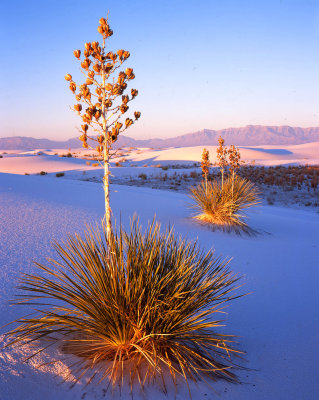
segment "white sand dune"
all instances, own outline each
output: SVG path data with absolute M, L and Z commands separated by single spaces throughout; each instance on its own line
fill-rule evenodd
M 86 164 L 85 160 L 74 158 L 60 157 L 56 155 L 52 155 L 46 154 L 42 155 L 20 154 L 12 154 L 1 159 L 0 160 L 0 172 L 19 174 L 36 174 L 42 171 L 49 173 L 74 170 L 85 170 L 90 168 Z
M 86 160 L 73 157 L 59 157 L 57 153 L 60 155 L 68 153 L 64 150 L 53 150 L 42 149 L 30 152 L 16 152 L 12 151 L 0 158 L 0 172 L 19 174 L 34 174 L 44 171 L 50 173 L 54 173 L 64 171 L 92 171 L 92 167 L 86 165 Z M 242 159 L 247 163 L 253 163 L 266 166 L 275 165 L 310 164 L 319 164 L 319 142 L 314 142 L 300 145 L 288 146 L 263 146 L 239 147 Z M 203 149 L 202 145 L 197 147 L 174 148 L 161 150 L 145 149 L 139 149 L 133 150 L 124 158 L 130 162 L 141 166 L 146 163 L 149 165 L 158 163 L 162 164 L 185 163 L 200 162 Z M 92 150 L 79 149 L 72 151 L 76 157 L 84 157 L 88 154 L 94 155 Z M 212 163 L 216 162 L 216 146 L 206 146 L 210 153 L 210 159 Z M 115 162 L 123 159 L 122 154 L 112 160 Z
M 266 165 L 271 165 L 290 164 L 294 163 L 299 164 L 315 164 L 319 163 L 319 142 L 315 142 L 301 145 L 287 146 L 253 146 L 249 147 L 245 146 L 239 146 L 242 159 L 249 163 L 253 161 L 257 164 Z M 155 151 L 149 150 L 145 150 L 139 154 L 135 154 L 130 157 L 134 161 L 140 161 L 145 160 L 148 158 L 154 161 L 167 161 L 171 160 L 180 161 L 200 161 L 203 149 L 203 146 L 195 146 L 197 147 L 174 148 Z M 206 146 L 206 148 L 209 152 L 211 162 L 216 162 L 216 152 L 217 146 Z

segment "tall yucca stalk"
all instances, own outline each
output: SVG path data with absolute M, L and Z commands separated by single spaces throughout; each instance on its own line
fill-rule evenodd
M 166 391 L 165 378 L 168 372 L 175 384 L 177 377 L 195 381 L 204 377 L 214 380 L 221 378 L 231 381 L 236 380 L 233 368 L 232 355 L 238 353 L 233 346 L 234 336 L 217 332 L 222 324 L 219 316 L 227 303 L 237 297 L 234 293 L 238 278 L 231 273 L 228 267 L 229 260 L 222 260 L 214 255 L 213 251 L 203 253 L 196 243 L 188 242 L 176 236 L 171 229 L 161 234 L 160 225 L 153 222 L 143 234 L 137 220 L 132 222 L 130 234 L 120 229 L 118 234 L 111 233 L 111 242 L 104 223 L 100 232 L 96 229 L 87 231 L 84 237 L 76 235 L 62 245 L 55 244 L 58 260 L 50 260 L 50 266 L 36 264 L 40 274 L 25 274 L 21 281 L 19 299 L 14 303 L 19 304 L 31 303 L 37 306 L 36 314 L 15 320 L 19 325 L 5 335 L 12 341 L 8 344 L 32 341 L 60 343 L 64 352 L 79 357 L 71 371 L 77 381 L 85 373 L 90 373 L 92 379 L 97 376 L 101 379 L 107 378 L 114 384 L 122 384 L 125 377 L 132 386 L 136 379 L 143 388 L 146 381 L 160 377 Z
M 204 147 L 202 154 L 201 164 L 202 174 L 203 177 L 205 182 L 206 188 L 207 189 L 208 176 L 209 172 L 210 161 L 209 160 L 209 151 L 205 148 Z
M 218 140 L 219 145 L 216 151 L 217 153 L 218 166 L 219 166 L 221 173 L 221 177 L 222 177 L 221 182 L 222 188 L 224 184 L 224 176 L 225 168 L 227 168 L 228 164 L 227 156 L 228 152 L 227 148 L 224 145 L 225 142 L 223 138 L 220 136 Z
M 79 138 L 82 142 L 84 148 L 88 148 L 88 138 L 92 141 L 96 141 L 98 145 L 95 149 L 99 154 L 103 156 L 104 166 L 104 178 L 103 176 L 105 199 L 105 221 L 109 239 L 111 239 L 111 232 L 112 228 L 109 189 L 109 171 L 110 153 L 113 144 L 117 139 L 119 134 L 125 130 L 135 122 L 140 116 L 141 112 L 134 112 L 134 119 L 127 118 L 121 122 L 122 116 L 127 112 L 129 108 L 128 104 L 137 96 L 138 92 L 136 89 L 131 89 L 131 96 L 124 94 L 127 87 L 127 83 L 135 78 L 132 68 L 127 68 L 123 71 L 118 72 L 117 78 L 114 76 L 116 72 L 129 57 L 130 53 L 122 49 L 116 52 L 108 51 L 106 47 L 106 40 L 110 38 L 113 34 L 107 19 L 101 18 L 99 21 L 98 31 L 102 36 L 102 43 L 95 41 L 85 43 L 84 53 L 84 58 L 80 65 L 81 71 L 84 75 L 86 79 L 82 85 L 77 85 L 72 79 L 71 74 L 66 74 L 65 79 L 70 83 L 69 87 L 78 102 L 72 109 L 80 115 L 84 123 L 81 127 L 82 132 Z M 74 56 L 81 62 L 81 50 L 74 50 Z M 88 134 L 89 127 L 93 131 L 91 135 Z M 95 93 L 90 89 L 91 87 L 95 87 Z M 82 103 L 86 108 L 82 108 Z

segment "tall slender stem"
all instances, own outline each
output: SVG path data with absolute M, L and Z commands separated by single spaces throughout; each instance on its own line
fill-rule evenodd
M 109 167 L 109 153 L 110 147 L 108 135 L 107 131 L 108 131 L 106 115 L 107 111 L 105 106 L 106 94 L 105 83 L 106 85 L 106 78 L 105 74 L 104 63 L 102 63 L 102 96 L 103 98 L 101 110 L 102 124 L 104 140 L 104 172 L 103 183 L 105 198 L 105 216 L 104 216 L 106 227 L 107 237 L 109 244 L 111 237 L 112 229 L 111 216 L 109 182 L 109 174 L 110 176 Z M 103 55 L 104 57 L 105 40 L 104 38 L 103 43 Z

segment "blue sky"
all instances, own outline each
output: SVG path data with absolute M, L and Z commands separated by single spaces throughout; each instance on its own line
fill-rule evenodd
M 68 107 L 75 103 L 64 79 L 65 73 L 70 73 L 80 82 L 79 65 L 73 55 L 73 49 L 82 48 L 85 42 L 101 39 L 97 30 L 98 20 L 109 11 L 109 22 L 114 32 L 109 44 L 112 51 L 123 47 L 132 54 L 126 64 L 134 68 L 136 78 L 133 86 L 140 90 L 132 108 L 143 112 L 138 124 L 127 131 L 128 135 L 136 138 L 169 137 L 204 129 L 217 129 L 255 124 L 266 125 L 319 126 L 319 1 L 295 0 L 237 0 L 169 0 L 99 1 L 68 0 L 60 1 L 12 0 L 0 2 L 0 41 L 2 54 L 0 66 L 0 113 L 1 121 L 0 136 L 22 136 L 45 137 L 61 140 L 76 136 L 81 120 Z

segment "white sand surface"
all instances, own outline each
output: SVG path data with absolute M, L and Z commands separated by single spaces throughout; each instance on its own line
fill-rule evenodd
M 255 238 L 211 231 L 190 219 L 189 200 L 184 194 L 141 188 L 112 185 L 111 202 L 116 217 L 128 228 L 130 216 L 137 212 L 144 226 L 155 214 L 164 226 L 169 223 L 174 226 L 176 231 L 191 240 L 198 239 L 201 246 L 206 249 L 215 248 L 217 254 L 233 257 L 231 265 L 234 272 L 240 274 L 245 285 L 241 290 L 251 294 L 233 302 L 228 309 L 226 332 L 239 335 L 240 348 L 247 352 L 245 366 L 251 370 L 239 373 L 242 383 L 238 385 L 218 381 L 211 389 L 204 384 L 192 385 L 193 399 L 260 400 L 314 400 L 318 399 L 319 387 L 318 345 L 319 319 L 317 310 L 319 302 L 318 284 L 319 280 L 319 215 L 311 212 L 265 206 L 251 210 L 249 214 L 251 227 L 263 232 Z M 50 243 L 54 240 L 62 241 L 70 233 L 83 231 L 86 223 L 97 221 L 102 217 L 104 208 L 102 186 L 93 183 L 36 176 L 23 176 L 0 173 L 0 326 L 28 312 L 28 308 L 10 307 L 7 302 L 18 292 L 14 288 L 21 272 L 33 272 L 32 260 L 44 263 L 47 256 L 55 256 Z M 81 382 L 70 390 L 67 383 L 62 384 L 63 364 L 37 369 L 36 364 L 52 358 L 53 354 L 45 353 L 33 362 L 22 363 L 28 349 L 3 348 L 3 342 L 0 351 L 0 400 L 63 400 L 84 399 L 88 400 L 110 398 L 110 393 L 105 394 L 105 384 L 85 388 Z M 174 399 L 174 391 L 166 397 L 155 384 L 148 388 L 144 396 L 137 391 L 133 399 Z M 177 400 L 188 398 L 186 386 L 178 384 Z M 132 398 L 124 391 L 122 399 Z M 113 398 L 120 398 L 116 392 Z

